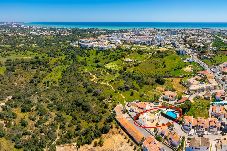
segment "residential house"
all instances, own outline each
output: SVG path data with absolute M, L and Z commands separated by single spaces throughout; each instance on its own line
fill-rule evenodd
M 187 133 L 189 133 L 194 127 L 195 129 L 196 124 L 197 126 L 197 121 L 194 117 L 193 119 L 193 116 L 184 116 L 183 121 L 183 122 L 182 126 L 183 124 L 182 129 Z
M 146 138 L 142 145 L 142 147 L 143 151 L 164 151 L 163 147 L 162 149 L 159 142 L 157 141 L 156 140 L 153 136 L 150 136 Z
M 188 151 L 210 151 L 210 142 L 208 138 L 200 137 L 196 138 L 193 138 L 191 139 L 189 144 L 186 146 L 185 150 Z
M 215 96 L 215 101 L 220 102 L 220 101 L 224 101 L 226 96 L 225 91 L 223 90 L 219 91 L 218 91 Z
M 186 100 L 187 102 L 188 98 L 189 97 L 183 97 L 175 103 L 180 104 L 185 103 Z
M 227 117 L 227 113 L 225 107 L 223 106 L 213 105 L 215 106 L 211 106 L 211 116 L 216 118 L 220 120 L 222 120 L 222 119 Z
M 165 91 L 163 94 L 163 100 L 170 101 L 174 101 L 178 98 L 175 97 L 177 97 L 177 93 L 175 92 L 169 91 Z
M 191 116 L 184 116 L 183 120 L 182 129 L 187 133 L 189 133 L 193 128 L 197 134 L 200 135 L 204 135 L 208 133 L 217 134 L 221 129 L 222 124 L 217 117 L 219 117 L 224 113 L 216 113 L 218 110 L 216 107 L 216 106 L 211 108 L 211 114 L 212 118 L 205 119 L 203 118 L 198 118 L 196 119 Z
M 208 131 L 209 127 L 209 121 L 210 120 L 199 117 L 197 120 L 197 124 L 195 129 L 197 134 L 202 135 L 206 134 L 204 133 Z
M 209 100 L 213 99 L 212 98 L 212 93 L 208 91 L 204 94 L 203 98 L 204 96 L 204 99 Z
M 129 121 L 129 117 L 128 117 L 123 113 L 123 109 L 122 105 L 117 105 L 114 110 L 116 113 L 116 117 L 115 117 L 117 121 L 129 136 L 131 136 L 132 139 L 138 144 L 142 143 L 144 136 L 137 128 L 135 124 L 134 126 L 134 123 Z
M 168 141 L 170 145 L 174 147 L 178 147 L 181 141 L 181 137 L 175 132 L 171 131 L 168 136 Z
M 162 127 L 158 127 L 157 130 L 157 135 L 158 135 L 164 138 L 165 137 L 167 137 L 169 133 L 169 130 L 167 126 L 160 126 Z
M 221 124 L 218 120 L 217 118 L 211 118 L 207 119 L 209 120 L 209 125 L 208 132 L 214 134 L 218 134 L 218 131 L 220 131 L 221 125 Z
M 160 126 L 157 130 L 157 135 L 161 136 L 162 138 L 166 139 L 167 143 L 173 147 L 178 147 L 180 143 L 181 139 L 181 138 L 176 132 L 172 131 L 171 132 L 168 128 L 168 126 L 162 126 L 161 128 Z

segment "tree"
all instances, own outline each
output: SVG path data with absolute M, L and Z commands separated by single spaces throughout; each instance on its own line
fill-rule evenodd
M 25 119 L 21 119 L 20 124 L 21 122 L 21 126 L 25 127 L 29 124 L 28 123 Z
M 4 137 L 5 135 L 5 134 L 4 130 L 0 130 L 0 138 Z
M 155 81 L 157 83 L 161 85 L 164 85 L 165 83 L 165 79 L 161 77 L 157 77 Z
M 102 147 L 104 143 L 104 141 L 102 137 L 99 139 L 98 145 Z
M 102 133 L 104 134 L 108 133 L 111 127 L 109 124 L 105 124 L 105 125 L 102 129 Z

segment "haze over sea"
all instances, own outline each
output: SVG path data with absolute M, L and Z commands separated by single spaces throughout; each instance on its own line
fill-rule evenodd
M 220 29 L 227 29 L 227 22 L 220 23 L 220 22 L 174 22 L 32 22 L 30 23 L 25 23 L 25 25 L 37 26 L 46 27 L 68 28 L 90 28 L 107 29 L 111 29 L 115 30 L 120 29 L 124 29 L 143 28 L 151 28 L 170 29 L 184 29 L 182 28 L 192 29 L 196 28 L 197 29 L 205 28 Z

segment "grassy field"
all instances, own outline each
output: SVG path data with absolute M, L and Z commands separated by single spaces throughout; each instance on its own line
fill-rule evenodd
M 192 105 L 188 113 L 187 114 L 187 115 L 192 116 L 195 118 L 200 117 L 208 118 L 209 116 L 209 112 L 210 102 L 207 100 L 198 99 L 193 103 L 192 104 Z
M 3 63 L 8 59 L 14 60 L 18 59 L 21 60 L 19 59 L 23 59 L 25 60 L 34 58 L 35 56 L 44 57 L 44 54 L 40 54 L 31 52 L 29 51 L 23 52 L 19 52 L 11 51 L 11 52 L 3 54 L 0 54 L 0 62 L 4 62 Z
M 209 66 L 223 64 L 221 63 L 227 62 L 227 55 L 223 54 L 218 54 L 220 55 L 217 55 L 210 59 L 205 59 L 204 62 L 209 65 Z
M 106 52 L 98 51 L 95 50 L 87 51 L 88 55 L 86 57 L 82 56 L 78 56 L 77 59 L 82 65 L 79 69 L 82 72 L 87 72 L 93 76 L 89 77 L 96 82 L 103 85 L 106 89 L 102 90 L 105 96 L 112 95 L 111 101 L 124 103 L 125 102 L 138 100 L 143 101 L 152 101 L 156 100 L 161 95 L 163 91 L 168 90 L 175 90 L 178 94 L 182 94 L 186 89 L 179 83 L 182 78 L 178 78 L 181 76 L 190 76 L 202 69 L 195 63 L 183 63 L 184 56 L 180 56 L 176 54 L 173 50 L 169 50 L 161 51 L 158 48 L 157 50 L 151 47 L 145 46 L 142 47 L 138 46 L 133 46 L 133 48 L 129 50 L 125 51 L 115 50 L 119 52 L 111 52 L 107 56 Z M 156 76 L 171 77 L 169 78 L 165 78 L 165 85 L 160 85 L 155 82 L 155 78 Z M 186 67 L 190 65 L 194 71 L 190 72 L 183 71 L 185 67 Z M 126 62 L 126 59 L 131 60 Z

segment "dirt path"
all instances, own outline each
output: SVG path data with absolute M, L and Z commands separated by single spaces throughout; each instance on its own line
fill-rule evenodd
M 99 83 L 97 82 L 98 80 L 97 76 L 93 74 L 90 72 L 88 72 L 92 78 L 91 79 L 92 82 Z M 107 82 L 101 82 L 100 84 L 108 86 L 115 92 L 116 92 L 116 91 L 112 85 Z M 120 95 L 124 100 L 125 98 L 125 96 L 121 93 L 118 92 L 119 95 L 120 93 Z
M 60 125 L 58 125 L 57 132 L 56 130 L 57 136 L 55 140 L 52 144 L 53 145 L 54 143 L 55 145 L 57 141 L 60 137 L 59 136 Z

